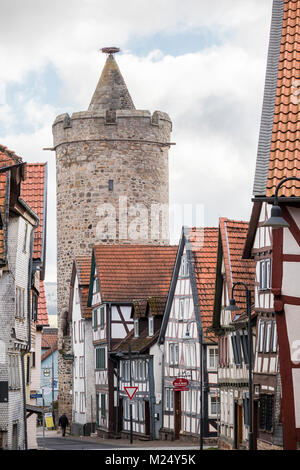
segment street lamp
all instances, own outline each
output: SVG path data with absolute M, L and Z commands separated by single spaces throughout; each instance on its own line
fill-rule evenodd
M 236 304 L 234 297 L 234 289 L 237 285 L 244 286 L 246 293 L 246 305 L 248 320 L 248 346 L 249 368 L 249 450 L 253 450 L 253 427 L 252 404 L 252 351 L 253 347 L 252 342 L 251 316 L 251 292 L 247 286 L 244 282 L 235 282 L 232 287 L 232 294 L 229 305 L 224 309 L 230 312 L 239 310 Z
M 300 183 L 300 178 L 296 177 L 288 177 L 280 181 L 275 190 L 274 200 L 274 204 L 272 208 L 271 209 L 271 216 L 268 220 L 264 222 L 263 226 L 266 227 L 271 227 L 274 229 L 283 228 L 287 228 L 290 226 L 289 225 L 282 216 L 281 209 L 279 205 L 278 198 L 279 200 L 278 194 L 280 187 L 286 182 L 292 180 L 299 181 Z
M 199 333 L 200 355 L 200 391 L 200 445 L 200 450 L 203 450 L 203 330 L 202 326 L 197 320 L 193 319 L 190 319 L 186 324 L 187 329 L 184 337 L 183 338 L 184 341 L 194 341 L 194 338 L 191 337 L 189 333 L 188 326 L 190 323 L 195 322 L 197 325 L 199 329 Z

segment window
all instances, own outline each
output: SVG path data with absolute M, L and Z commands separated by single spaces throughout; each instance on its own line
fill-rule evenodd
M 273 322 L 270 321 L 266 322 L 266 337 L 264 349 L 264 352 L 270 352 L 271 331 L 272 327 L 272 323 Z
M 169 344 L 169 361 L 170 365 L 177 365 L 179 360 L 179 345 L 176 343 L 173 343 Z
M 173 388 L 165 388 L 165 410 L 168 411 L 173 411 L 174 409 L 174 393 Z
M 84 392 L 80 392 L 80 413 L 84 413 L 85 411 L 85 396 Z
M 96 330 L 97 330 L 97 324 L 98 326 L 97 318 L 97 314 L 98 310 L 97 308 L 93 310 L 93 329 Z
M 104 327 L 104 322 L 105 324 L 104 316 L 105 308 L 106 307 L 102 306 L 100 308 L 100 328 L 103 329 Z
M 33 321 L 37 321 L 38 307 L 38 296 L 34 291 L 32 294 L 32 319 Z
M 245 331 L 244 330 L 241 334 L 241 341 L 242 349 L 243 353 L 244 361 L 245 364 L 249 364 L 248 353 L 248 333 Z
M 28 224 L 26 222 L 25 227 L 24 239 L 23 248 L 23 252 L 26 253 L 27 243 L 28 228 Z
M 34 368 L 35 366 L 35 354 L 34 350 L 31 354 L 31 367 Z
M 113 180 L 109 180 L 108 183 L 108 187 L 109 191 L 113 191 L 113 188 L 114 184 Z
M 16 287 L 16 317 L 20 318 L 24 318 L 25 314 L 25 289 L 18 287 Z
M 76 336 L 76 321 L 74 321 L 73 324 L 73 337 L 74 343 L 77 343 Z
M 75 412 L 78 411 L 78 392 L 75 392 L 75 399 L 74 404 L 75 406 L 74 405 Z
M 79 358 L 79 376 L 80 378 L 84 378 L 84 358 L 85 357 L 81 356 Z
M 74 360 L 73 366 L 74 368 L 74 377 L 77 378 L 77 358 L 75 355 Z
M 218 349 L 216 348 L 209 348 L 208 351 L 208 368 L 211 369 L 217 369 L 218 363 Z
M 179 298 L 179 314 L 178 316 L 179 320 L 183 320 L 188 318 L 189 316 L 189 309 L 190 299 L 187 297 L 182 297 L 184 298 Z
M 97 293 L 98 291 L 99 293 L 99 281 L 97 276 L 94 280 L 93 289 L 93 294 Z
M 180 298 L 179 301 L 179 311 L 178 318 L 179 320 L 183 320 L 184 318 L 184 298 Z
M 79 296 L 79 288 L 76 288 L 75 293 L 75 303 L 78 304 L 79 304 L 79 299 L 80 301 Z
M 121 363 L 122 371 L 121 369 L 121 374 L 123 381 L 129 381 L 130 379 L 130 361 L 122 361 Z
M 277 328 L 276 321 L 273 321 L 273 329 L 272 346 L 272 352 L 276 352 L 277 350 Z
M 153 336 L 154 332 L 154 319 L 153 317 L 149 317 L 148 320 L 148 334 L 149 336 Z
M 187 277 L 189 273 L 188 267 L 188 263 L 187 256 L 185 253 L 184 255 L 182 255 L 180 271 L 179 276 L 182 277 Z
M 259 407 L 259 425 L 260 429 L 268 431 L 272 431 L 273 425 L 273 416 L 274 400 L 274 396 L 272 395 L 263 394 L 260 396 Z
M 138 337 L 139 335 L 139 327 L 138 320 L 134 320 L 134 337 Z
M 258 347 L 258 352 L 263 352 L 264 339 L 265 323 L 264 321 L 260 320 L 259 326 L 259 330 Z
M 233 353 L 234 357 L 234 362 L 236 365 L 240 365 L 242 364 L 241 351 L 241 344 L 240 335 L 236 333 L 232 333 L 231 337 Z
M 191 368 L 196 367 L 196 347 L 195 343 L 190 342 L 192 343 L 185 343 L 184 347 L 185 353 L 185 364 L 186 366 Z
M 219 397 L 216 396 L 211 394 L 209 397 L 210 401 L 210 415 L 213 416 L 217 416 L 220 412 L 220 406 Z
M 270 289 L 271 285 L 271 262 L 270 258 L 265 260 L 261 260 L 259 263 L 259 286 L 260 290 L 265 290 Z
M 8 384 L 9 388 L 15 389 L 16 388 L 20 388 L 20 380 L 18 362 L 18 355 L 16 354 L 9 354 L 8 357 L 8 367 L 9 365 L 8 372 Z
M 28 385 L 30 382 L 30 355 L 27 355 L 26 366 L 26 384 Z
M 96 369 L 105 369 L 105 348 L 96 348 Z
M 138 380 L 144 380 L 147 378 L 146 375 L 147 371 L 146 362 L 145 360 L 136 360 L 138 361 L 134 361 L 135 371 L 135 379 Z M 130 366 L 130 361 L 127 361 L 129 364 Z

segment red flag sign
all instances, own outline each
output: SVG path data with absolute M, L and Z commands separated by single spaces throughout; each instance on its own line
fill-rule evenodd
M 187 379 L 183 378 L 178 378 L 173 381 L 174 392 L 175 391 L 184 391 L 188 390 L 189 381 Z
M 127 394 L 130 399 L 131 400 L 135 394 L 137 392 L 138 388 L 137 386 L 128 386 L 124 387 L 124 388 Z

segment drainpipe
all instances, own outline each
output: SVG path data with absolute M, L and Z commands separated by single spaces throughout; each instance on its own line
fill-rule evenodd
M 159 344 L 157 343 L 162 354 L 161 359 L 161 428 L 165 427 L 164 426 L 164 394 L 164 371 L 165 363 L 164 346 L 161 344 Z M 162 349 L 161 347 L 162 345 Z
M 154 381 L 153 360 L 153 356 L 150 356 L 149 359 L 149 393 L 150 423 L 150 438 L 151 440 L 155 439 L 155 414 L 154 405 L 155 401 L 154 388 Z

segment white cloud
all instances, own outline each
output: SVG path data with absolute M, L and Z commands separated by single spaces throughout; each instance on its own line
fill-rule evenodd
M 202 1 L 188 0 L 116 1 L 112 4 L 101 0 L 54 0 L 50 3 L 37 0 L 2 0 L 1 5 L 0 54 L 5 67 L 0 68 L 1 97 L 5 96 L 5 84 L 22 81 L 28 71 L 42 71 L 47 64 L 52 64 L 62 83 L 61 97 L 69 109 L 55 108 L 54 103 L 43 103 L 36 97 L 20 95 L 26 125 L 30 125 L 33 130 L 30 134 L 23 133 L 13 134 L 10 128 L 16 118 L 9 104 L 4 102 L 0 108 L 0 141 L 28 161 L 49 161 L 48 224 L 48 255 L 47 278 L 52 281 L 55 270 L 55 154 L 41 150 L 52 145 L 51 128 L 55 115 L 65 111 L 79 111 L 87 109 L 106 57 L 98 52 L 99 48 L 108 45 L 121 46 L 126 53 L 119 55 L 117 60 L 137 109 L 161 110 L 168 112 L 173 122 L 172 140 L 177 144 L 170 149 L 170 202 L 203 203 L 205 208 L 205 223 L 216 226 L 218 216 L 249 218 L 251 195 L 260 119 L 271 11 L 271 0 L 234 0 Z M 190 31 L 202 27 L 208 28 L 223 39 L 221 43 L 195 53 L 186 52 L 180 56 L 164 55 L 163 48 L 151 51 L 147 57 L 137 57 L 128 48 L 128 40 L 160 32 L 164 34 Z

